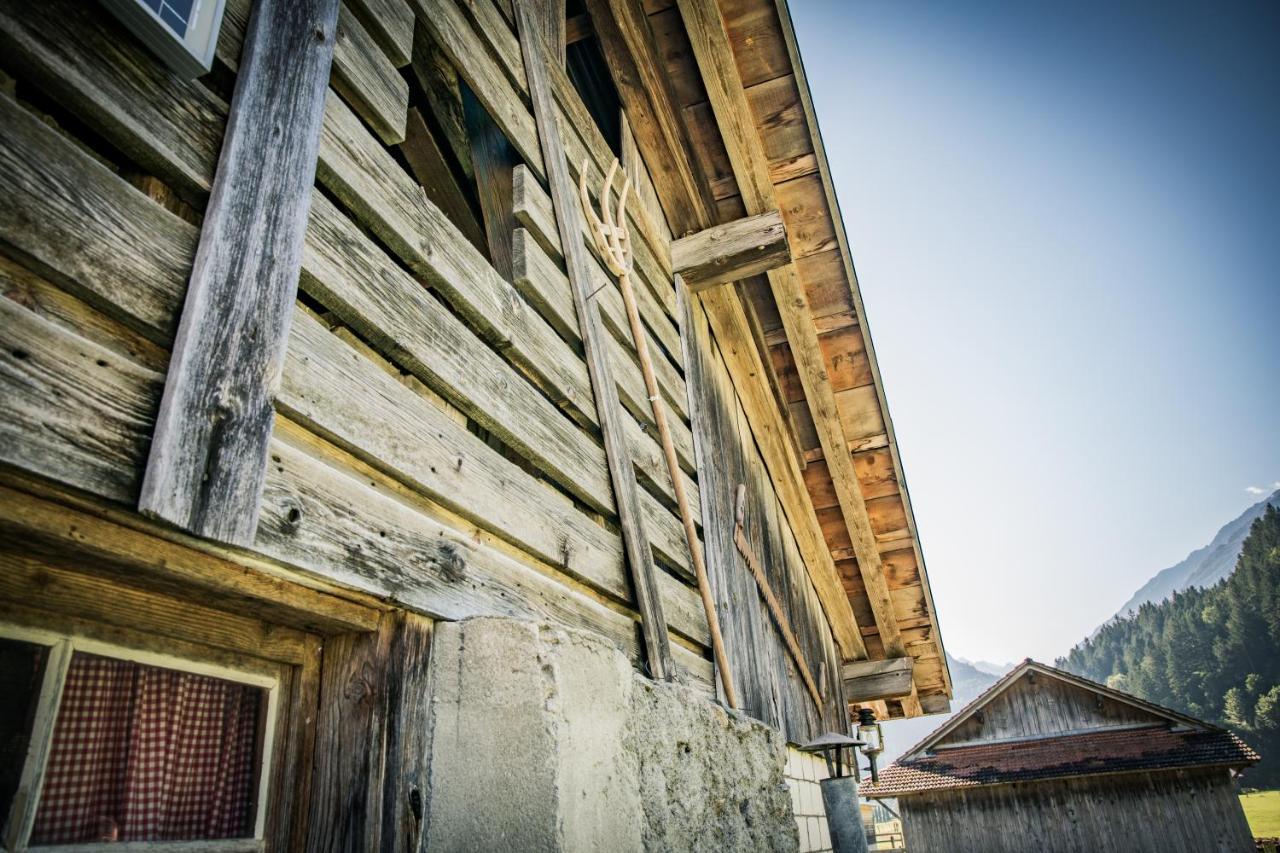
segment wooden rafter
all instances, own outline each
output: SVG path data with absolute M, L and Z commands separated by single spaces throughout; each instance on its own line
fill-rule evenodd
M 887 657 L 901 657 L 905 652 L 864 501 L 859 486 L 805 292 L 793 265 L 769 271 L 769 280 L 828 465 L 842 514 L 857 553 L 859 568 Z M 678 0 L 679 7 L 748 214 L 762 213 L 778 206 L 763 145 L 753 119 L 724 23 L 714 0 Z

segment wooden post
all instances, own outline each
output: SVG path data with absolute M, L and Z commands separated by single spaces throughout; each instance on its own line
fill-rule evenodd
M 790 263 L 791 254 L 782 217 L 777 209 L 709 228 L 674 241 L 671 252 L 673 271 L 681 276 L 693 292 L 697 293 L 715 285 L 744 279 Z
M 339 0 L 257 0 L 246 36 L 226 134 L 177 335 L 139 501 L 139 510 L 202 536 L 237 545 L 251 545 L 256 531 L 274 413 L 274 397 L 279 384 L 299 274 L 335 36 Z
M 544 26 L 534 0 L 516 0 L 515 9 L 521 50 L 568 275 L 571 284 L 582 340 L 607 458 L 626 555 L 642 625 L 643 640 L 651 677 L 668 681 L 674 674 L 668 635 L 654 572 L 651 548 L 645 532 L 639 506 L 636 481 L 623 428 L 622 412 L 608 361 L 608 352 L 597 306 L 591 295 L 590 260 L 582 239 L 577 200 L 560 136 L 549 80 L 548 64 L 552 58 L 543 41 Z

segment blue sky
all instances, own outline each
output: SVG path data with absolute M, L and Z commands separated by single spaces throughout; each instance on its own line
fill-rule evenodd
M 1060 655 L 1119 607 L 1146 578 L 1208 542 L 1219 527 L 1259 499 L 1248 487 L 1273 489 L 1280 478 L 1280 48 L 1280 3 L 825 2 L 793 0 L 791 8 L 879 356 L 946 644 L 953 654 L 999 661 Z

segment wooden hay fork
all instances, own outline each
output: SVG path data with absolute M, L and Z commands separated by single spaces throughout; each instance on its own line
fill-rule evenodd
M 626 221 L 626 203 L 631 185 L 630 177 L 625 175 L 615 211 L 611 209 L 609 202 L 614 176 L 620 166 L 616 158 L 608 170 L 600 196 L 601 216 L 597 215 L 586 186 L 587 161 L 580 168 L 579 191 L 581 204 L 595 245 L 610 273 L 617 277 L 630 329 L 676 499 L 709 628 L 714 656 L 728 706 L 736 709 L 738 705 L 703 556 L 676 455 L 664 405 L 655 378 L 646 335 L 642 327 L 631 282 L 632 248 Z

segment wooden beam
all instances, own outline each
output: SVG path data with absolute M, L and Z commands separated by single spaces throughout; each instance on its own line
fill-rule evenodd
M 680 274 L 694 293 L 722 283 L 738 281 L 790 263 L 791 253 L 780 211 L 774 210 L 711 227 L 672 242 L 672 263 L 674 272 Z
M 267 452 L 274 417 L 273 400 L 278 385 L 299 274 L 334 45 L 339 0 L 260 0 L 253 14 L 244 47 L 227 130 L 176 339 L 139 502 L 139 510 L 202 536 L 242 546 L 253 543 L 260 508 Z
M 475 213 L 468 200 L 468 194 L 455 175 L 447 158 L 418 109 L 414 107 L 409 110 L 406 125 L 406 137 L 399 149 L 430 201 L 442 210 L 449 219 L 478 250 L 486 253 L 487 247 L 484 234 Z
M 242 613 L 266 621 L 327 633 L 370 630 L 378 620 L 377 610 L 300 585 L 221 557 L 126 526 L 100 512 L 75 509 L 0 484 L 0 540 L 21 544 L 24 550 L 68 566 L 91 564 L 99 571 L 127 578 L 129 583 L 169 594 L 188 594 L 198 590 L 203 604 L 210 607 L 222 602 Z
M 583 13 L 568 18 L 565 27 L 565 41 L 566 45 L 578 42 L 594 36 L 594 32 L 589 14 Z
M 709 185 L 694 157 L 683 115 L 676 107 L 661 55 L 656 46 L 641 0 L 585 0 L 592 23 L 639 148 L 648 166 L 665 213 L 673 231 L 680 234 L 709 225 L 708 212 L 715 209 Z
M 921 707 L 922 715 L 928 715 L 949 713 L 951 710 L 951 704 L 949 698 L 943 694 L 931 694 L 919 698 L 919 702 Z
M 598 305 L 591 295 L 590 258 L 583 240 L 577 194 L 570 178 L 549 81 L 550 54 L 542 38 L 545 27 L 535 0 L 515 0 L 518 36 L 563 251 L 570 280 L 604 444 L 626 556 L 641 621 L 649 673 L 656 680 L 669 680 L 675 673 L 648 539 L 639 505 L 636 480 L 630 460 L 616 384 L 611 372 Z
M 905 653 L 882 568 L 880 557 L 855 472 L 803 285 L 792 265 L 769 271 L 769 280 L 828 465 L 842 514 L 858 556 L 858 564 L 886 654 L 897 658 Z M 748 213 L 761 213 L 778 207 L 762 142 L 754 123 L 754 112 L 748 103 L 726 28 L 714 0 L 679 0 L 678 4 Z
M 869 702 L 882 699 L 909 696 L 913 691 L 914 658 L 909 656 L 884 660 L 844 662 L 841 673 L 847 702 Z

